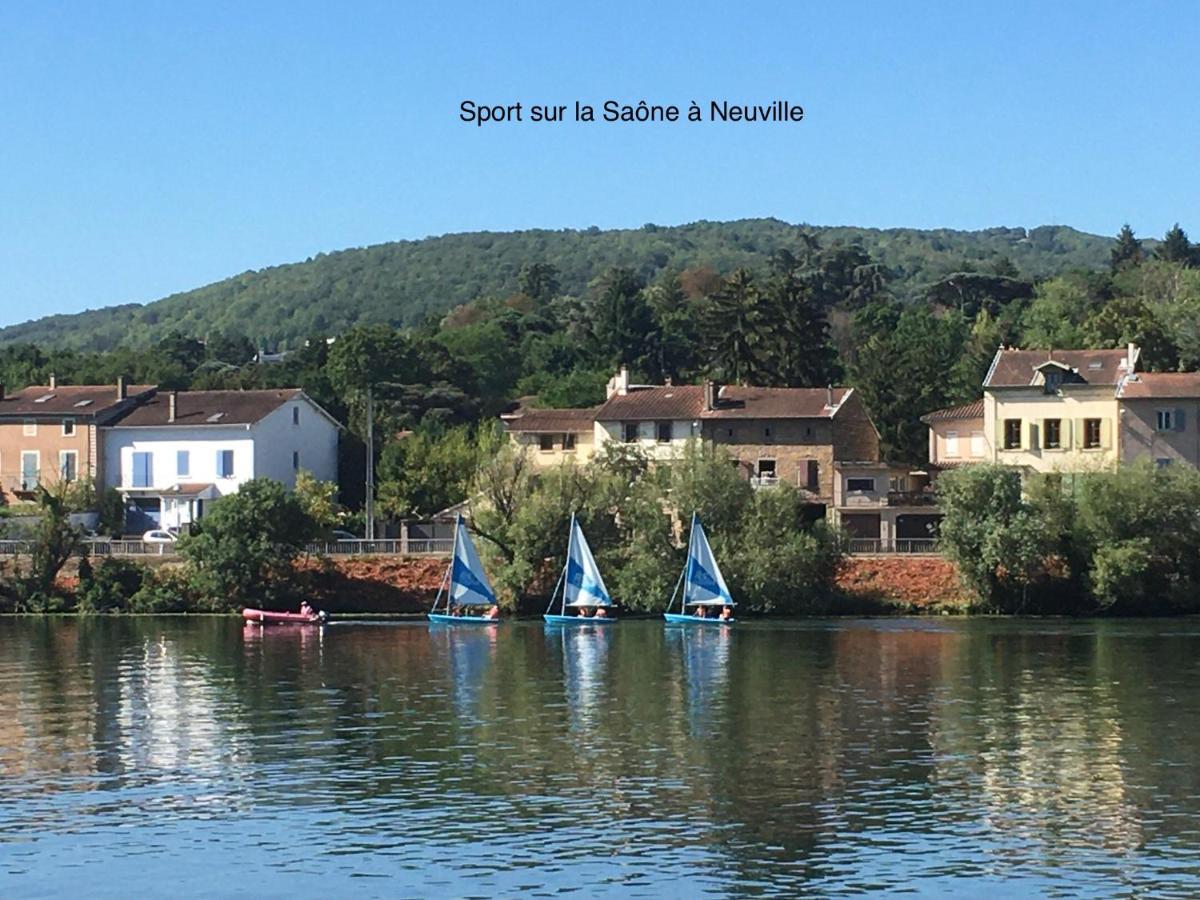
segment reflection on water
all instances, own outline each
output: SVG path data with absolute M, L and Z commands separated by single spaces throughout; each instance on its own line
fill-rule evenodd
M 934 892 L 1111 894 L 1194 892 L 1200 876 L 1200 785 L 1194 740 L 1200 726 L 1200 630 L 1193 622 L 880 621 L 675 628 L 635 620 L 604 628 L 543 628 L 540 622 L 473 629 L 401 625 L 250 629 L 222 620 L 41 621 L 0 620 L 0 674 L 8 694 L 0 715 L 0 896 L 84 893 L 92 895 L 249 893 L 299 896 L 522 895 L 572 890 L 644 896 L 897 890 L 917 882 Z

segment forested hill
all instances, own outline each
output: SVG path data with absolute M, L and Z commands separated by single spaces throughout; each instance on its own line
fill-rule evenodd
M 132 304 L 39 319 L 0 330 L 0 344 L 31 342 L 50 347 L 103 350 L 122 344 L 150 344 L 172 330 L 190 335 L 241 334 L 270 349 L 295 346 L 312 334 L 337 334 L 356 324 L 383 323 L 406 326 L 480 297 L 513 294 L 521 267 L 544 262 L 556 267 L 561 292 L 582 295 L 591 281 L 613 266 L 629 267 L 648 282 L 665 270 L 708 268 L 724 274 L 740 266 L 761 270 L 774 250 L 795 248 L 802 232 L 816 236 L 824 246 L 855 243 L 890 270 L 892 292 L 900 298 L 919 297 L 923 286 L 957 270 L 990 270 L 1007 259 L 1026 278 L 1043 278 L 1074 269 L 1105 268 L 1113 240 L 1064 227 L 1000 228 L 971 231 L 794 226 L 771 218 L 620 230 L 541 230 L 453 234 L 416 241 L 401 241 L 319 255 L 306 261 L 249 272 L 144 305 Z

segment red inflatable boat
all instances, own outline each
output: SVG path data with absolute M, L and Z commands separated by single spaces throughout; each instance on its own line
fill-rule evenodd
M 284 624 L 317 625 L 324 624 L 325 618 L 321 613 L 309 614 L 260 610 L 246 607 L 243 611 L 243 617 L 246 621 L 261 624 Z

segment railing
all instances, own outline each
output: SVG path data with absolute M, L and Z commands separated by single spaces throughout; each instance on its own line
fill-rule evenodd
M 937 502 L 936 496 L 933 492 L 919 491 L 889 491 L 887 497 L 887 505 L 892 507 L 899 506 L 935 506 Z
M 765 475 L 759 475 L 751 476 L 750 482 L 753 488 L 773 488 L 779 485 L 779 478 L 774 475 Z
M 365 540 L 358 539 L 329 542 L 315 542 L 308 545 L 308 552 L 323 555 L 434 555 L 449 556 L 453 550 L 454 538 L 417 538 L 409 537 L 393 539 Z
M 854 554 L 928 554 L 937 552 L 937 540 L 932 538 L 902 539 L 885 540 L 874 538 L 851 538 L 849 542 L 849 553 Z

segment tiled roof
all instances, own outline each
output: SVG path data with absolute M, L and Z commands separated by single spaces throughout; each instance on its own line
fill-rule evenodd
M 984 415 L 984 401 L 980 399 L 969 404 L 939 409 L 921 417 L 920 421 L 927 423 L 938 421 L 943 421 L 973 419 L 982 419 Z
M 1123 382 L 1118 394 L 1119 399 L 1158 398 L 1200 398 L 1200 372 L 1189 372 L 1185 373 L 1139 373 Z
M 106 385 L 30 386 L 0 399 L 0 416 L 27 416 L 48 415 L 87 418 L 112 409 L 124 401 L 119 400 L 116 384 Z M 126 388 L 127 403 L 143 395 L 155 391 L 155 385 L 131 385 Z
M 596 418 L 602 421 L 613 421 L 757 418 L 830 418 L 853 389 L 841 387 L 832 388 L 834 407 L 827 406 L 828 392 L 827 388 L 769 388 L 726 385 L 720 388 L 716 410 L 705 409 L 704 386 L 681 385 L 630 388 L 629 393 L 613 395 L 598 411 Z
M 176 394 L 176 414 L 173 422 L 169 420 L 169 392 L 160 391 L 150 400 L 134 409 L 117 423 L 118 427 L 180 426 L 223 426 L 255 423 L 285 403 L 301 395 L 301 390 L 294 389 L 266 390 L 181 391 Z
M 1126 349 L 1098 350 L 1028 350 L 1003 349 L 998 352 L 984 383 L 984 388 L 1027 386 L 1033 384 L 1037 369 L 1048 362 L 1056 362 L 1066 366 L 1076 373 L 1082 382 L 1094 385 L 1115 385 L 1127 371 L 1122 364 L 1127 354 Z
M 592 430 L 598 407 L 558 409 L 543 409 L 523 408 L 518 414 L 501 417 L 509 432 L 588 432 Z

